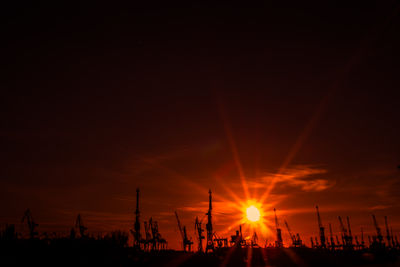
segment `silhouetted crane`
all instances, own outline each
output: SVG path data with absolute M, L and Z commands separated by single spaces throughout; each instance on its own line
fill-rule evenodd
M 391 244 L 391 237 L 388 225 L 387 216 L 384 216 L 385 221 L 386 233 L 386 237 L 388 245 L 388 247 L 389 247 L 393 246 Z
M 27 209 L 24 214 L 21 221 L 22 223 L 26 220 L 29 230 L 30 237 L 31 239 L 35 238 L 35 236 L 39 233 L 35 231 L 35 229 L 38 225 L 39 224 L 35 223 L 32 215 L 30 209 Z
M 147 221 L 144 221 L 145 235 L 145 239 L 142 243 L 144 244 L 144 250 L 148 250 L 147 251 L 150 249 L 150 245 L 152 237 L 150 231 L 150 223 L 149 225 Z
M 318 206 L 316 206 L 316 209 L 318 221 L 320 236 L 321 249 L 322 248 L 326 248 L 325 231 L 324 233 L 325 228 L 323 227 L 319 212 Z
M 361 248 L 364 249 L 365 247 L 364 236 L 364 232 L 362 226 L 361 229 Z
M 243 241 L 242 230 L 241 225 L 239 225 L 239 230 L 236 230 L 236 234 L 231 236 L 231 238 L 230 242 L 232 246 L 241 247 L 243 245 Z
M 80 235 L 81 238 L 85 238 L 86 236 L 85 232 L 87 229 L 88 228 L 84 226 L 82 218 L 80 214 L 78 214 L 76 220 L 75 227 L 78 228 Z
M 395 247 L 397 246 L 395 242 L 394 235 L 393 236 L 393 231 L 392 226 L 390 230 L 391 230 L 391 236 L 392 246 Z
M 342 234 L 342 245 L 343 249 L 348 249 L 350 248 L 349 243 L 349 238 L 347 230 L 344 225 L 341 217 L 339 215 L 338 217 Z
M 293 235 L 288 224 L 286 220 L 284 220 L 285 225 L 287 229 L 289 235 L 292 241 L 292 245 L 295 246 L 295 242 L 296 238 L 295 235 Z
M 197 232 L 198 246 L 198 252 L 203 252 L 203 249 L 202 240 L 206 237 L 203 235 L 204 229 L 202 229 L 201 224 L 202 224 L 201 221 L 199 221 L 198 217 L 196 217 L 195 222 L 195 231 Z
M 258 242 L 258 236 L 256 232 L 254 230 L 254 232 L 251 239 L 251 247 L 259 247 Z
M 304 244 L 302 244 L 302 239 L 301 241 L 300 236 L 298 232 L 296 235 L 292 233 L 290 228 L 286 220 L 284 220 L 284 222 L 290 237 L 292 241 L 292 246 L 295 247 L 300 247 Z
M 377 234 L 376 238 L 379 245 L 382 245 L 383 241 L 383 235 L 382 237 L 381 229 L 378 224 L 374 214 L 372 214 L 372 216 L 374 224 Z
M 340 246 L 340 242 L 338 236 L 339 235 L 335 235 L 336 241 L 336 246 Z
M 208 253 L 208 251 L 214 251 L 215 247 L 214 249 L 213 235 L 214 236 L 213 230 L 212 219 L 212 197 L 211 188 L 209 191 L 209 208 L 207 214 L 206 212 L 207 218 L 208 220 L 206 225 L 207 235 L 207 240 L 205 252 Z
M 279 227 L 278 219 L 276 214 L 276 210 L 274 207 L 275 223 L 276 228 L 277 240 L 275 242 L 275 246 L 280 248 L 283 247 L 283 242 L 281 230 Z
M 330 240 L 330 246 L 332 250 L 335 250 L 335 244 L 333 236 L 331 223 L 329 223 Z
M 227 238 L 223 238 L 219 236 L 215 231 L 214 234 L 214 241 L 217 245 L 218 248 L 226 247 L 228 246 L 228 242 Z
M 191 247 L 193 243 L 188 237 L 187 235 L 186 228 L 184 225 L 182 228 L 177 212 L 175 211 L 176 218 L 177 220 L 178 226 L 182 239 L 183 250 L 186 251 L 187 247 L 189 252 L 191 251 Z
M 353 238 L 351 230 L 349 215 L 348 217 L 347 215 L 346 220 L 347 218 L 348 234 L 348 239 L 347 241 L 349 248 L 353 248 Z
M 136 191 L 136 197 L 137 195 L 136 204 L 135 219 L 133 235 L 134 235 L 134 248 L 139 249 L 140 249 L 141 238 L 140 229 L 140 220 L 139 201 L 139 188 L 137 188 Z

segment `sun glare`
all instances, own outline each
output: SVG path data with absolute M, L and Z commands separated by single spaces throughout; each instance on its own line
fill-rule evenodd
M 256 222 L 259 221 L 260 217 L 260 213 L 258 209 L 254 206 L 253 205 L 249 207 L 248 207 L 246 211 L 247 219 L 252 222 Z

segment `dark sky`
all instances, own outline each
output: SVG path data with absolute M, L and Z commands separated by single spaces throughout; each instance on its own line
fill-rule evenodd
M 259 199 L 270 187 L 271 192 L 262 204 L 267 225 L 271 226 L 271 212 L 274 207 L 291 223 L 292 228 L 306 235 L 317 235 L 314 206 L 319 203 L 325 223 L 332 222 L 338 232 L 336 215 L 352 216 L 355 232 L 362 226 L 372 233 L 371 213 L 376 213 L 383 227 L 383 215 L 387 215 L 395 231 L 400 231 L 399 201 L 400 153 L 399 99 L 400 95 L 400 22 L 398 1 L 366 1 L 352 5 L 345 1 L 282 3 L 267 1 L 253 6 L 222 4 L 211 6 L 193 3 L 144 6 L 19 3 L 1 8 L 1 52 L 2 70 L 0 106 L 0 160 L 0 223 L 19 223 L 25 209 L 30 207 L 41 231 L 68 231 L 80 211 L 90 231 L 128 230 L 133 225 L 136 187 L 140 187 L 142 194 L 142 219 L 152 217 L 159 221 L 160 230 L 174 248 L 178 247 L 176 223 L 173 212 L 178 211 L 184 224 L 191 225 L 195 216 L 203 217 L 207 209 L 207 192 L 210 187 L 215 195 L 216 230 L 231 235 L 235 229 L 227 230 L 233 217 L 242 217 L 230 205 L 238 201 L 230 192 L 243 201 L 247 199 L 240 178 L 242 172 L 252 199 Z

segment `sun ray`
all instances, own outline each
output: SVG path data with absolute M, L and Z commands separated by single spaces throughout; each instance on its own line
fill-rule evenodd
M 226 184 L 222 182 L 220 177 L 216 176 L 216 179 L 217 181 L 228 194 L 238 203 L 242 202 L 241 201 L 241 199 L 227 186 L 226 185 Z
M 246 198 L 250 197 L 249 191 L 247 183 L 241 163 L 239 155 L 235 141 L 233 137 L 232 130 L 224 107 L 223 106 L 221 101 L 219 101 L 219 110 L 220 116 L 223 122 L 223 124 L 228 141 L 233 157 L 235 164 L 239 174 L 239 176 Z
M 268 198 L 270 193 L 273 189 L 276 183 L 279 176 L 284 173 L 287 167 L 300 149 L 303 145 L 313 129 L 318 122 L 326 106 L 328 101 L 332 97 L 332 93 L 330 90 L 323 98 L 318 105 L 315 110 L 311 118 L 306 125 L 285 159 L 281 165 L 277 173 L 273 177 L 270 184 L 267 189 L 261 197 L 259 201 L 264 202 Z

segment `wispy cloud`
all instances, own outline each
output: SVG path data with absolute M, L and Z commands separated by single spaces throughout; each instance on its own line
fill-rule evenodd
M 316 178 L 317 175 L 325 174 L 327 171 L 326 169 L 318 168 L 308 165 L 298 165 L 291 168 L 288 168 L 283 172 L 279 174 L 269 174 L 263 177 L 261 181 L 267 182 L 272 181 L 270 180 L 275 179 L 276 183 L 289 186 L 300 187 L 304 191 L 310 192 L 311 191 L 322 191 L 332 186 L 334 184 L 327 180 L 320 177 Z

